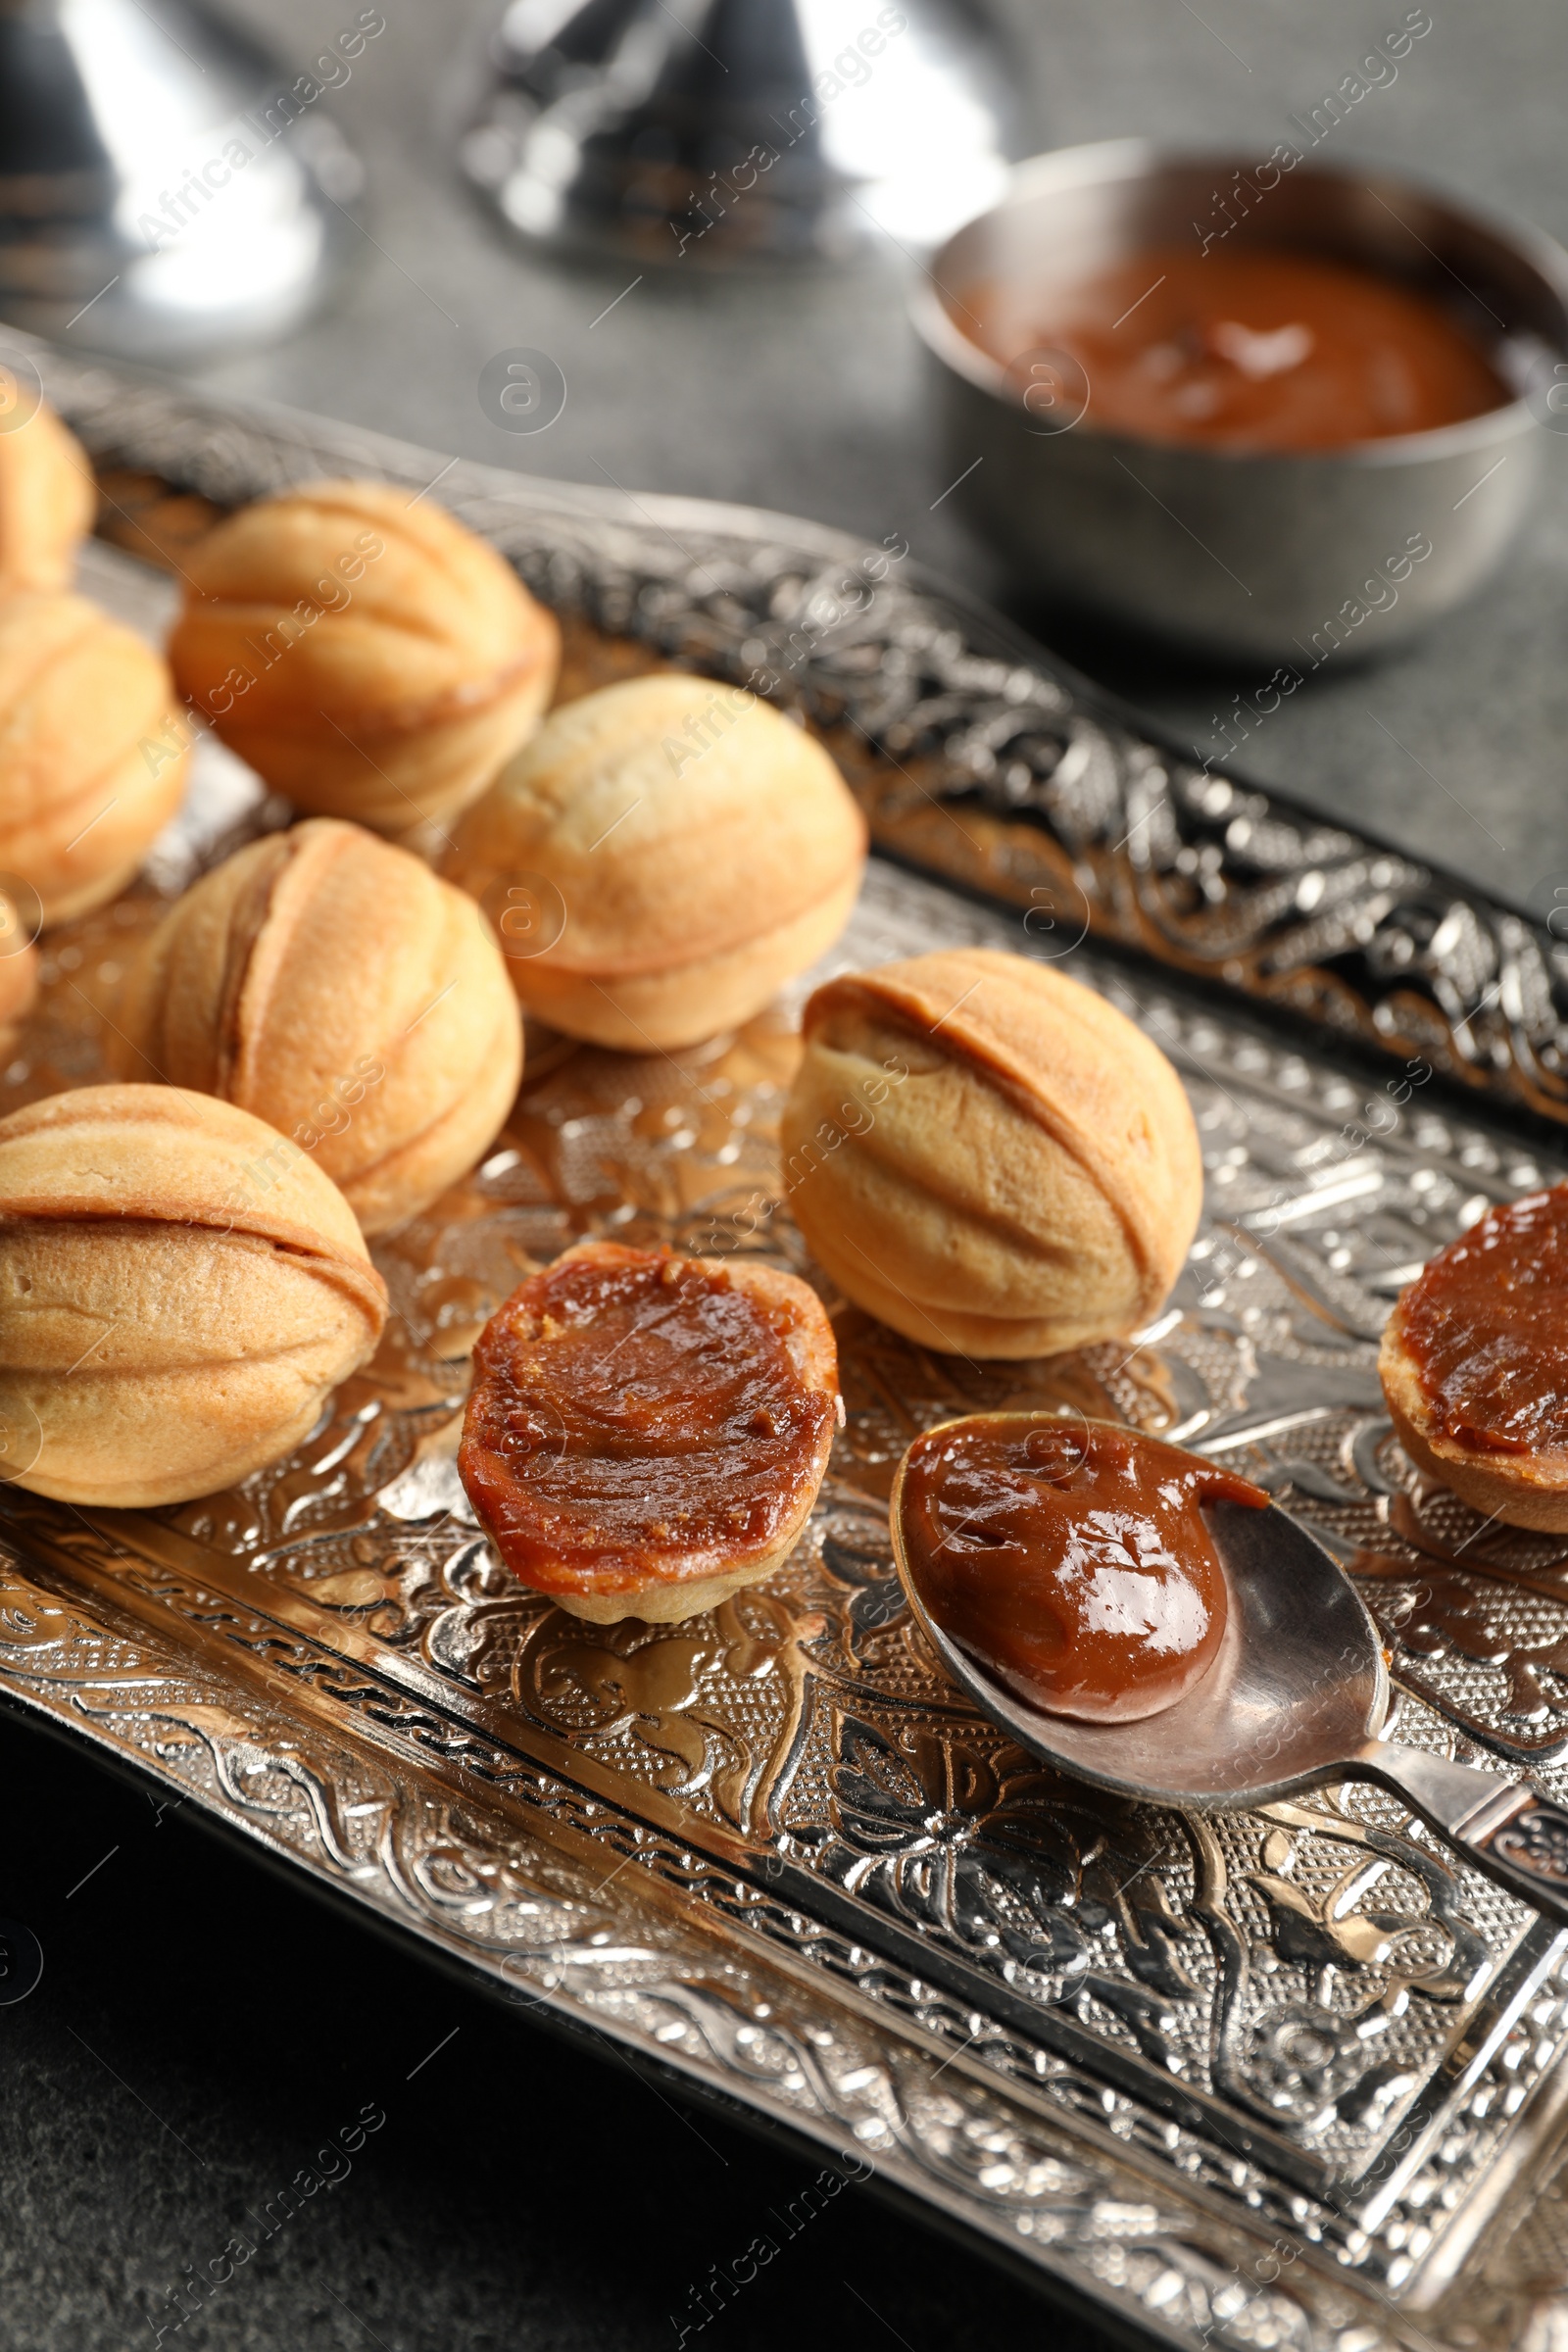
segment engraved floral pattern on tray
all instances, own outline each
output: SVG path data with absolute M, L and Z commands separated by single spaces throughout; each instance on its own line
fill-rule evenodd
M 916 571 L 896 532 L 878 549 L 818 525 L 683 500 L 532 479 L 424 452 L 350 426 L 282 412 L 251 415 L 1 332 L 0 344 L 40 368 L 50 393 L 113 481 L 104 512 L 110 536 L 164 557 L 218 508 L 315 474 L 361 472 L 439 491 L 443 502 L 499 545 L 568 625 L 685 665 L 740 679 L 770 673 L 772 694 L 825 729 L 862 801 L 879 844 L 904 859 L 1017 906 L 1042 930 L 1112 939 L 1400 1060 L 1422 1054 L 1481 1099 L 1568 1127 L 1568 941 L 1413 856 L 1317 816 L 1274 791 L 1200 766 L 982 608 Z
M 812 1274 L 775 1192 L 774 1123 L 798 1048 L 788 1005 L 692 1054 L 640 1057 L 547 1046 L 506 1133 L 476 1174 L 379 1252 L 396 1307 L 387 1345 L 295 1457 L 223 1496 L 153 1514 L 63 1514 L 14 1494 L 16 1532 L 63 1559 L 89 1557 L 194 1624 L 224 1621 L 253 1657 L 505 1784 L 523 1759 L 567 1772 L 693 1859 L 735 1866 L 777 1899 L 747 1923 L 864 1997 L 926 2023 L 1010 2084 L 1077 2117 L 1111 2096 L 1129 2131 L 1201 2180 L 1397 2284 L 1436 2235 L 1396 2205 L 1381 2242 L 1362 2224 L 1445 2117 L 1436 2162 L 1465 2185 L 1504 2143 L 1565 2023 L 1560 1995 L 1540 1992 L 1555 1940 L 1484 1879 L 1460 1871 L 1381 1793 L 1358 1788 L 1206 1823 L 1077 1789 L 1029 1762 L 942 1681 L 907 1617 L 891 1564 L 884 1508 L 893 1466 L 914 1431 L 957 1409 L 1029 1400 L 1119 1414 L 1234 1459 L 1309 1517 L 1360 1574 L 1396 1648 L 1407 1738 L 1449 1746 L 1458 1734 L 1547 1765 L 1566 1742 L 1568 1645 L 1553 1544 L 1490 1529 L 1415 1481 L 1385 1424 L 1371 1359 L 1396 1278 L 1489 1200 L 1553 1172 L 1453 1118 L 1413 1077 L 1397 1118 L 1327 1066 L 1081 955 L 1072 965 L 1141 1020 L 1184 1069 L 1205 1143 L 1211 1208 L 1173 1306 L 1141 1342 L 1020 1366 L 932 1357 L 833 1298 L 850 1417 L 808 1537 L 780 1574 L 685 1626 L 594 1628 L 564 1616 L 503 1572 L 474 1525 L 452 1463 L 471 1334 L 528 1268 L 583 1232 L 768 1253 Z M 125 946 L 160 903 L 151 891 L 52 940 L 33 1050 L 5 1072 L 7 1102 L 92 1074 L 97 1017 Z M 836 967 L 941 941 L 1027 944 L 1006 920 L 876 867 Z M 1452 2126 L 1455 2061 L 1528 1979 L 1541 2012 L 1526 2070 Z M 699 1873 L 697 1901 L 734 1904 Z
M 1396 2335 L 1406 2296 L 1501 2345 L 1561 2281 L 1485 2270 L 1482 2226 L 1549 2150 L 1568 1992 L 1560 1939 L 1364 1788 L 1206 1823 L 1095 1797 L 1031 1766 L 940 1683 L 903 1612 L 885 1537 L 887 1481 L 911 1433 L 952 1410 L 1026 1397 L 1116 1413 L 1235 1461 L 1306 1516 L 1361 1579 L 1393 1651 L 1405 1738 L 1527 1761 L 1553 1788 L 1568 1741 L 1568 1546 L 1493 1528 L 1420 1482 L 1391 1438 L 1372 1367 L 1378 1329 L 1400 1280 L 1488 1201 L 1560 1174 L 1559 1163 L 1469 1119 L 1429 1081 L 1441 1038 L 1371 1079 L 1087 950 L 1070 964 L 1139 1018 L 1184 1071 L 1205 1142 L 1210 1212 L 1171 1308 L 1135 1346 L 1004 1368 L 929 1357 L 835 1300 L 851 1417 L 807 1540 L 781 1575 L 689 1627 L 594 1629 L 564 1619 L 504 1576 L 472 1523 L 451 1465 L 469 1338 L 523 1272 L 584 1231 L 770 1252 L 810 1274 L 774 1194 L 773 1125 L 795 1054 L 790 1006 L 695 1054 L 640 1060 L 539 1043 L 514 1122 L 479 1171 L 381 1253 L 397 1309 L 385 1348 L 293 1459 L 220 1498 L 165 1514 L 67 1514 L 11 1492 L 4 1514 L 32 1567 L 0 1565 L 0 1671 L 11 1688 L 188 1787 L 216 1809 L 527 1992 L 822 2135 L 849 2133 L 918 2192 L 1181 2340 L 1372 2346 Z M 613 616 L 625 581 L 638 644 L 572 628 L 575 690 L 664 653 L 724 665 L 746 612 L 642 596 L 659 533 L 562 504 L 493 520 Z M 214 842 L 197 831 L 119 906 L 50 938 L 44 1010 L 0 1078 L 0 1106 L 91 1078 L 123 955 Z M 971 939 L 1040 954 L 1063 943 L 1023 855 L 972 875 L 1030 901 L 1011 920 L 877 866 L 837 963 Z M 198 453 L 219 495 L 354 460 L 359 443 L 337 427 L 275 442 L 240 421 Z M 1008 685 L 961 645 L 920 642 L 947 669 L 946 727 Z M 119 405 L 121 446 L 179 442 L 184 411 L 145 389 Z M 755 541 L 746 578 L 798 614 L 809 581 L 781 543 Z M 1057 796 L 1108 774 L 1085 718 Z M 402 455 L 362 435 L 367 467 L 395 474 Z

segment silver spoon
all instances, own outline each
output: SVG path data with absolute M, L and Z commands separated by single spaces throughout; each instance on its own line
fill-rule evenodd
M 909 1606 L 949 1675 L 1017 1744 L 1067 1774 L 1128 1797 L 1199 1811 L 1242 1810 L 1348 1779 L 1368 1782 L 1395 1792 L 1455 1850 L 1512 1893 L 1559 1922 L 1568 1923 L 1568 1812 L 1528 1781 L 1514 1781 L 1382 1739 L 1392 1691 L 1375 1623 L 1346 1574 L 1310 1534 L 1277 1505 L 1209 1504 L 1203 1512 L 1229 1584 L 1229 1619 L 1219 1654 L 1203 1679 L 1170 1708 L 1142 1720 L 1105 1726 L 1041 1711 L 999 1682 L 928 1616 L 909 1571 L 902 1518 L 906 1456 L 895 1479 L 890 1502 L 895 1555 Z M 985 1418 L 1059 1427 L 1059 1416 L 1025 1412 Z

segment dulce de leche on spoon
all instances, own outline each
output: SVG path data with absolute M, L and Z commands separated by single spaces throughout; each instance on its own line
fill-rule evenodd
M 924 1611 L 949 1637 L 1019 1696 L 1046 1712 L 1102 1723 L 1133 1722 L 1168 1709 L 1207 1674 L 1221 1645 L 1228 1610 L 1226 1579 L 1201 1512 L 1206 1501 L 1266 1507 L 1268 1495 L 1245 1479 L 1129 1428 L 1022 1413 L 979 1414 L 931 1429 L 908 1448 L 893 1503 L 906 1572 Z
M 914 1615 L 948 1676 L 998 1728 L 1050 1766 L 1128 1798 L 1208 1812 L 1242 1809 L 1349 1779 L 1394 1791 L 1465 1858 L 1558 1922 L 1568 1925 L 1568 1812 L 1540 1788 L 1386 1739 L 1391 1687 L 1378 1632 L 1351 1582 L 1310 1533 L 1248 1481 L 1120 1425 L 1029 1411 L 976 1415 L 928 1430 L 906 1452 L 892 1489 L 892 1530 L 900 1576 Z

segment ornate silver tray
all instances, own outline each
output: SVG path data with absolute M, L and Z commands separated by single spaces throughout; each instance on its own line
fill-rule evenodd
M 834 1299 L 850 1418 L 808 1535 L 781 1574 L 687 1626 L 596 1629 L 561 1615 L 499 1570 L 452 1466 L 471 1335 L 526 1269 L 584 1232 L 766 1253 L 811 1274 L 775 1195 L 774 1119 L 795 1053 L 792 1004 L 697 1053 L 640 1059 L 538 1039 L 513 1123 L 479 1170 L 379 1253 L 396 1307 L 386 1346 L 292 1460 L 220 1496 L 163 1513 L 84 1513 L 0 1489 L 0 1695 L 160 1781 L 534 2012 L 657 2060 L 700 2093 L 784 2125 L 1136 2328 L 1183 2346 L 1546 2346 L 1568 2323 L 1568 2237 L 1550 2182 L 1568 2128 L 1568 1938 L 1457 1864 L 1387 1797 L 1360 1788 L 1209 1822 L 1102 1798 L 1031 1765 L 941 1680 L 903 1609 L 884 1522 L 891 1469 L 914 1431 L 953 1410 L 1047 1398 L 1115 1413 L 1235 1462 L 1307 1517 L 1361 1580 L 1393 1654 L 1402 1737 L 1449 1752 L 1489 1749 L 1568 1795 L 1568 1542 L 1497 1530 L 1419 1480 L 1393 1441 L 1372 1365 L 1381 1319 L 1409 1270 L 1491 1200 L 1561 1174 L 1552 942 L 1514 917 L 1233 780 L 1196 774 L 906 564 L 810 526 L 670 500 L 640 502 L 455 466 L 336 425 L 220 410 L 30 349 L 104 471 L 115 536 L 167 558 L 206 510 L 302 474 L 353 469 L 427 485 L 506 547 L 568 621 L 568 692 L 662 658 L 774 677 L 831 736 L 888 843 L 1011 906 L 875 861 L 853 926 L 824 970 L 968 940 L 1068 959 L 1161 1043 L 1189 1083 L 1209 1161 L 1209 1213 L 1171 1308 L 1133 1345 L 1009 1367 L 932 1357 Z M 124 949 L 195 868 L 277 810 L 211 750 L 184 816 L 121 905 L 49 936 L 43 1006 L 0 1078 L 0 1109 L 92 1077 Z M 156 628 L 171 591 L 154 569 L 95 548 L 89 585 Z M 1166 969 L 1084 943 L 1091 926 L 1159 951 Z

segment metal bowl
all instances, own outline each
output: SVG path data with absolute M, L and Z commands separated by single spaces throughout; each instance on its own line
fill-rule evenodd
M 939 252 L 914 298 L 914 320 L 937 365 L 955 501 L 1035 589 L 1210 655 L 1305 664 L 1389 649 L 1461 603 L 1494 567 L 1531 501 L 1544 453 L 1543 428 L 1568 425 L 1568 254 L 1546 236 L 1487 218 L 1398 177 L 1298 163 L 1287 170 L 1244 158 L 1183 155 L 1129 139 L 1056 151 L 1018 166 L 1004 201 L 957 232 Z M 1365 266 L 1438 297 L 1487 347 L 1514 399 L 1454 426 L 1304 454 L 1240 453 L 1095 429 L 1092 386 L 1049 351 L 1031 369 L 1004 366 L 961 331 L 963 289 L 989 279 L 1030 280 L 1044 256 L 1064 250 L 1093 268 L 1151 244 L 1184 244 L 1208 232 L 1238 246 L 1292 246 Z

